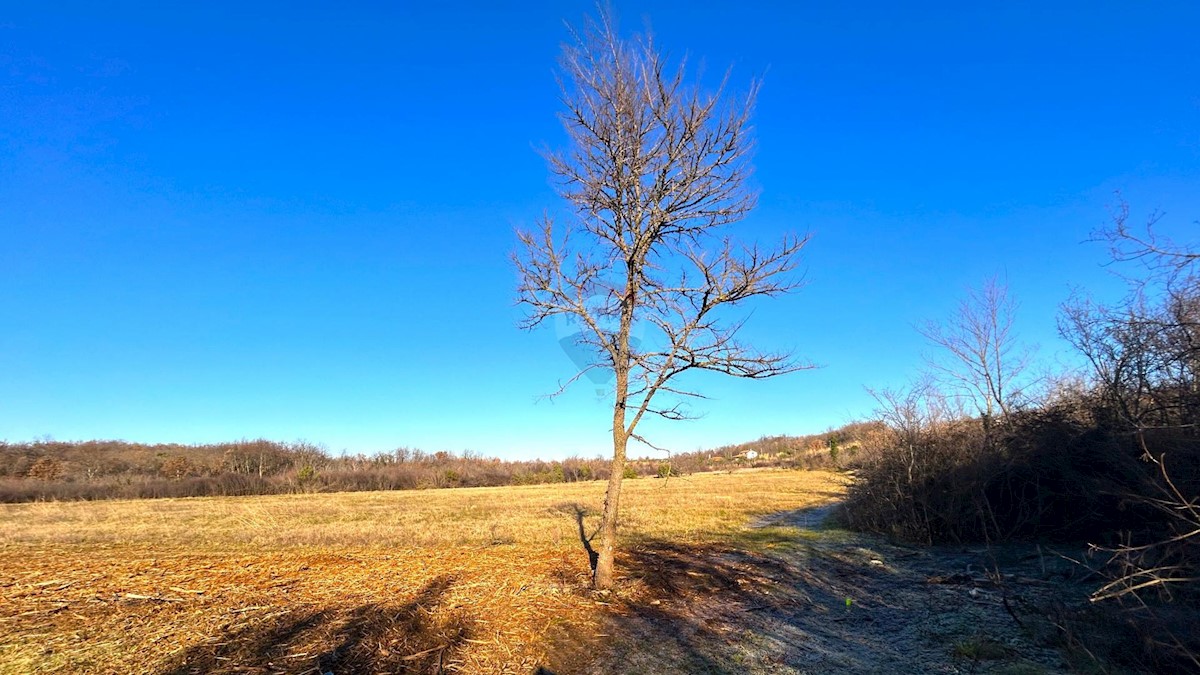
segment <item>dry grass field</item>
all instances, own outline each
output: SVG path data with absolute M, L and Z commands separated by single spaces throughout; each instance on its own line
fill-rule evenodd
M 591 534 L 605 486 L 595 482 L 522 487 L 85 503 L 37 503 L 0 506 L 0 673 L 305 673 L 396 672 L 533 673 L 539 668 L 569 672 L 572 661 L 604 645 L 604 616 L 637 599 L 639 583 L 653 557 L 624 555 L 621 597 L 593 595 L 587 588 L 588 563 L 579 530 Z M 747 522 L 758 515 L 816 505 L 835 499 L 843 489 L 838 475 L 820 472 L 752 471 L 628 481 L 622 507 L 624 550 L 637 551 L 642 546 L 774 546 L 748 535 Z

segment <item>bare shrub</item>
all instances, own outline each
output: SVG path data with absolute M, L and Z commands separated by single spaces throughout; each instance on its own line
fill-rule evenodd
M 43 481 L 52 481 L 58 478 L 63 472 L 63 466 L 61 462 L 51 457 L 41 457 L 32 464 L 29 468 L 26 475 L 30 478 Z
M 962 478 L 955 475 L 959 467 L 970 462 L 983 443 L 982 427 L 973 421 L 953 415 L 944 397 L 929 380 L 925 380 L 907 389 L 873 392 L 879 405 L 877 413 L 887 426 L 886 434 L 872 436 L 856 463 L 857 473 L 847 495 L 845 518 L 853 528 L 881 532 L 903 539 L 928 542 L 963 538 L 965 521 L 974 524 L 979 519 L 972 514 L 974 487 L 953 482 Z
M 1182 244 L 1158 234 L 1161 213 L 1152 214 L 1141 229 L 1130 225 L 1128 204 L 1120 203 L 1110 227 L 1100 234 L 1109 244 L 1114 261 L 1142 266 L 1142 276 L 1132 277 L 1129 295 L 1121 304 L 1109 307 L 1079 297 L 1065 307 L 1062 331 L 1091 362 L 1096 382 L 1108 403 L 1112 426 L 1121 432 L 1126 445 L 1138 454 L 1146 471 L 1142 483 L 1129 486 L 1123 497 L 1150 515 L 1137 527 L 1123 528 L 1119 544 L 1094 546 L 1096 551 L 1109 555 L 1105 569 L 1111 580 L 1095 593 L 1092 600 L 1125 602 L 1125 609 L 1142 618 L 1139 633 L 1159 658 L 1172 667 L 1200 668 L 1200 638 L 1192 622 L 1184 623 L 1163 619 L 1178 604 L 1194 606 L 1200 599 L 1200 269 L 1200 251 L 1196 244 Z
M 181 456 L 172 456 L 164 460 L 160 469 L 162 474 L 167 477 L 178 480 L 195 474 L 195 468 L 187 457 Z

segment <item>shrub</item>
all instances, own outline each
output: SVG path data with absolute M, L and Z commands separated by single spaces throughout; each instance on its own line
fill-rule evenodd
M 297 471 L 296 480 L 297 484 L 302 488 L 306 488 L 312 485 L 316 480 L 317 476 L 317 472 L 313 466 L 306 464 Z
M 164 460 L 160 469 L 161 473 L 166 477 L 178 480 L 193 474 L 195 470 L 190 460 L 183 456 L 178 455 L 169 457 Z
M 52 481 L 58 478 L 63 472 L 63 468 L 62 463 L 50 457 L 42 457 L 35 461 L 29 468 L 26 475 L 30 478 L 45 481 Z

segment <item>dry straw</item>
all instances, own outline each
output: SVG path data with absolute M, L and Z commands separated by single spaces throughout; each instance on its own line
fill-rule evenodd
M 602 498 L 602 483 L 379 493 L 83 503 L 42 503 L 0 507 L 0 672 L 197 673 L 411 672 L 528 673 L 543 665 L 557 666 L 563 642 L 595 643 L 602 639 L 601 621 L 613 605 L 587 590 L 588 562 L 579 539 L 579 515 L 589 535 Z M 623 512 L 627 542 L 658 541 L 692 545 L 732 541 L 752 516 L 826 502 L 840 491 L 836 477 L 819 472 L 747 472 L 676 479 L 631 481 Z

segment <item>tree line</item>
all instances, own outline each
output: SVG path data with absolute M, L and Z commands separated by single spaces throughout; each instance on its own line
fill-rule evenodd
M 612 465 L 607 459 L 575 457 L 558 460 L 505 460 L 473 453 L 431 452 L 405 447 L 378 454 L 337 455 L 309 442 L 288 443 L 258 439 L 216 444 L 142 444 L 116 440 L 0 442 L 0 502 L 227 496 L 325 492 L 503 486 L 607 480 Z M 830 466 L 827 438 L 839 438 L 853 446 L 856 426 L 811 436 L 775 436 L 718 448 L 630 460 L 624 469 L 625 478 L 682 476 L 698 472 L 758 467 L 813 468 Z M 745 457 L 750 450 L 757 454 L 752 460 Z

